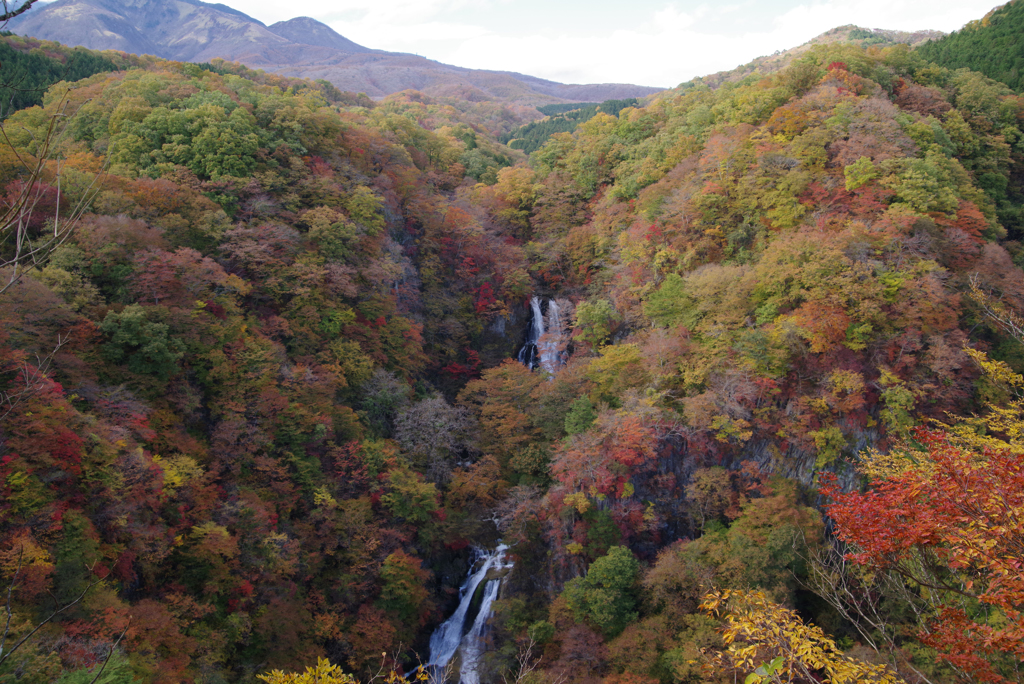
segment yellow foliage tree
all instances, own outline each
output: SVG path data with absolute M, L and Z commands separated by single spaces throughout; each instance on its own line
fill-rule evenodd
M 308 667 L 303 673 L 286 673 L 279 670 L 275 670 L 268 674 L 261 674 L 256 677 L 270 684 L 358 684 L 357 680 L 350 675 L 343 672 L 339 666 L 331 664 L 327 659 L 319 658 L 316 667 Z
M 764 593 L 757 591 L 723 590 L 706 593 L 700 608 L 711 615 L 724 617 L 723 640 L 728 646 L 725 651 L 710 654 L 710 668 L 748 672 L 744 684 L 760 684 L 764 682 L 819 682 L 824 674 L 824 681 L 834 684 L 852 684 L 870 682 L 877 684 L 896 684 L 903 681 L 884 665 L 873 665 L 846 656 L 818 626 L 804 623 L 797 613 L 768 600 Z
M 338 666 L 331 664 L 326 658 L 319 658 L 316 667 L 308 667 L 303 673 L 286 673 L 277 669 L 267 674 L 261 674 L 256 677 L 269 684 L 358 684 L 358 680 L 351 675 L 346 673 Z M 421 664 L 417 669 L 411 681 L 402 674 L 393 670 L 383 677 L 375 676 L 372 681 L 382 680 L 386 684 L 412 684 L 412 682 L 428 682 L 431 679 Z

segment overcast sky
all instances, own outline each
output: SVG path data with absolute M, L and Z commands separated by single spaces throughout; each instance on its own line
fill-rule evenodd
M 288 0 L 223 0 L 223 2 L 268 24 L 298 16 L 309 16 L 324 22 L 349 39 L 370 48 L 415 53 L 444 63 L 473 68 L 515 71 L 567 83 L 623 82 L 669 88 L 697 76 L 735 67 L 754 58 L 799 45 L 833 27 L 851 23 L 867 28 L 956 30 L 970 20 L 979 18 L 997 4 L 991 0 L 748 0 L 712 2 L 633 0 L 626 2 L 566 0 Z

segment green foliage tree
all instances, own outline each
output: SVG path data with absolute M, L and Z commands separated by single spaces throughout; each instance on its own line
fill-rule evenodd
M 410 388 L 408 384 L 386 370 L 378 368 L 374 370 L 373 374 L 360 388 L 362 396 L 360 414 L 375 434 L 384 437 L 389 437 L 393 434 L 396 417 L 409 405 Z
M 636 106 L 639 102 L 634 98 L 610 100 L 600 103 L 581 103 L 546 105 L 537 108 L 546 118 L 538 122 L 532 122 L 507 133 L 500 140 L 514 149 L 522 150 L 529 154 L 539 149 L 555 133 L 573 131 L 578 125 L 587 121 L 600 112 L 616 117 L 622 109 Z
M 126 307 L 120 312 L 109 311 L 99 329 L 110 339 L 103 347 L 104 356 L 112 363 L 124 363 L 131 372 L 146 375 L 154 375 L 163 382 L 178 371 L 178 362 L 184 354 L 184 345 L 180 340 L 170 337 L 168 324 L 151 322 L 146 308 L 136 303 Z
M 666 276 L 660 288 L 651 294 L 644 303 L 644 314 L 661 326 L 668 326 L 692 324 L 694 320 L 691 313 L 690 299 L 686 292 L 684 279 L 677 274 L 671 273 Z
M 639 563 L 627 547 L 616 546 L 609 549 L 607 554 L 594 561 L 585 576 L 574 578 L 566 583 L 562 594 L 577 621 L 587 622 L 609 637 L 617 635 L 631 622 L 637 618 L 637 583 L 640 568 Z
M 382 584 L 381 593 L 377 603 L 384 610 L 395 614 L 403 625 L 414 625 L 422 622 L 424 607 L 428 597 L 424 584 L 427 578 L 427 572 L 421 568 L 421 561 L 401 551 L 396 551 L 386 558 L 380 570 L 379 577 Z
M 5 104 L 0 113 L 0 118 L 4 118 L 15 111 L 42 104 L 44 94 L 50 86 L 62 81 L 73 83 L 98 73 L 114 71 L 118 68 L 113 61 L 95 52 L 80 48 L 70 49 L 54 43 L 47 43 L 47 54 L 32 44 L 37 42 L 7 34 L 0 42 L 0 61 L 3 65 L 3 77 L 0 83 L 0 98 Z M 28 2 L 23 7 L 32 5 Z
M 590 346 L 594 350 L 598 349 L 609 337 L 617 325 L 619 317 L 611 302 L 605 299 L 583 301 L 577 305 L 575 312 L 575 319 L 576 325 L 579 330 L 576 337 Z
M 565 427 L 565 433 L 570 436 L 584 432 L 596 421 L 597 413 L 593 404 L 588 396 L 584 396 L 577 399 L 572 403 L 564 421 Z
M 922 58 L 950 69 L 966 68 L 983 73 L 990 78 L 1003 82 L 1018 92 L 1024 91 L 1024 58 L 1020 53 L 1017 38 L 1024 27 L 1024 10 L 1018 2 L 1009 2 L 994 9 L 980 19 L 970 22 L 960 30 L 920 46 L 917 51 Z
M 429 521 L 432 513 L 438 509 L 438 491 L 433 483 L 423 482 L 417 474 L 406 468 L 394 468 L 388 475 L 389 491 L 380 498 L 396 518 L 417 525 L 422 525 Z

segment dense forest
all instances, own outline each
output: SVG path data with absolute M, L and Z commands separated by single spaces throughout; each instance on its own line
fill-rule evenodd
M 1008 85 L 1019 93 L 1024 91 L 1024 51 L 1021 46 L 1021 37 L 1024 32 L 1024 4 L 1019 0 L 1011 0 L 1004 5 L 998 7 L 981 19 L 969 23 L 959 31 L 920 46 L 920 53 L 925 59 L 948 68 L 969 68 Z
M 512 149 L 519 149 L 529 154 L 539 149 L 554 133 L 571 132 L 580 124 L 594 117 L 599 111 L 615 117 L 624 108 L 637 106 L 639 102 L 634 98 L 623 100 L 609 100 L 602 103 L 557 105 L 546 105 L 536 108 L 546 117 L 542 120 L 528 123 L 498 138 Z
M 114 70 L 118 67 L 113 61 L 97 53 L 83 49 L 69 49 L 56 43 L 32 50 L 24 50 L 26 42 L 7 32 L 3 32 L 4 41 L 0 42 L 0 62 L 3 72 L 3 79 L 0 83 L 0 116 L 5 116 L 15 111 L 42 103 L 44 93 L 52 85 L 61 81 L 75 82 L 97 73 Z M 13 48 L 11 42 L 16 42 L 21 49 Z
M 440 680 L 445 673 L 425 670 L 431 634 L 453 611 L 477 550 L 506 544 L 508 559 L 477 673 L 480 682 L 646 684 L 705 682 L 1024 682 L 1024 270 L 1024 98 L 980 73 L 937 65 L 909 47 L 818 44 L 781 71 L 711 88 L 693 83 L 555 132 L 529 156 L 499 141 L 537 114 L 496 101 L 441 100 L 408 91 L 374 102 L 323 83 L 284 78 L 221 62 L 201 65 L 105 53 L 114 68 L 50 86 L 40 102 L 3 121 L 0 316 L 0 585 L 4 590 L 0 683 L 242 682 Z M 8 48 L 31 56 L 47 46 L 8 36 Z M 516 355 L 529 339 L 539 356 Z

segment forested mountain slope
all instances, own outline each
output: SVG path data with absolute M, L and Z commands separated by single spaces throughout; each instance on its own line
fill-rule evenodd
M 814 46 L 842 43 L 854 44 L 865 48 L 872 47 L 888 47 L 900 44 L 919 46 L 927 41 L 941 39 L 944 34 L 936 30 L 901 31 L 886 29 L 872 29 L 851 25 L 844 25 L 829 30 L 796 47 L 779 50 L 772 54 L 763 56 L 730 70 L 698 77 L 695 81 L 713 87 L 726 82 L 736 82 L 754 73 L 767 75 L 778 71 L 803 55 Z
M 56 194 L 56 166 L 46 166 L 29 228 L 34 239 L 87 193 L 90 210 L 48 264 L 0 296 L 4 395 L 2 471 L 5 582 L 18 572 L 16 636 L 34 621 L 49 587 L 63 603 L 100 577 L 106 581 L 3 667 L 47 682 L 92 663 L 133 618 L 115 667 L 147 681 L 179 682 L 197 677 L 244 679 L 256 666 L 299 664 L 344 635 L 343 660 L 356 669 L 379 667 L 379 653 L 419 639 L 422 625 L 438 618 L 419 559 L 407 553 L 421 543 L 448 558 L 453 543 L 434 481 L 425 481 L 390 438 L 396 413 L 432 391 L 426 377 L 443 387 L 512 352 L 514 341 L 489 334 L 485 316 L 504 315 L 530 291 L 522 251 L 500 239 L 450 192 L 470 173 L 482 174 L 514 159 L 449 108 L 409 101 L 347 110 L 330 106 L 314 88 L 300 91 L 158 60 L 140 60 L 132 70 L 98 74 L 67 91 L 58 84 L 42 106 L 12 115 L 3 127 L 20 155 L 38 154 L 51 114 L 65 105 L 74 114 L 60 143 L 62 193 Z M 19 159 L 7 155 L 4 170 L 8 193 L 19 192 Z M 391 573 L 395 592 L 380 600 L 377 582 Z M 53 355 L 44 376 L 31 361 Z M 72 650 L 53 646 L 62 634 Z
M 48 87 L 63 80 L 74 82 L 100 72 L 116 70 L 117 65 L 110 59 L 100 54 L 79 48 L 73 50 L 52 42 L 46 50 L 33 51 L 22 41 L 14 39 L 8 34 L 6 40 L 0 41 L 0 71 L 2 75 L 0 82 L 0 100 L 3 104 L 0 117 L 30 106 L 40 104 Z
M 552 134 L 559 132 L 572 132 L 579 124 L 588 120 L 600 111 L 615 117 L 624 108 L 638 106 L 638 102 L 634 97 L 627 100 L 610 100 L 600 103 L 585 103 L 581 106 L 575 107 L 571 105 L 550 105 L 538 107 L 538 111 L 546 115 L 544 119 L 526 124 L 499 138 L 503 142 L 514 149 L 520 149 L 527 153 L 533 152 L 540 148 Z
M 1012 0 L 998 7 L 981 19 L 969 23 L 960 30 L 940 39 L 923 44 L 918 48 L 925 59 L 950 69 L 965 68 L 980 72 L 993 79 L 1003 82 L 1019 93 L 1024 89 L 1024 4 L 1018 0 Z
M 546 448 L 552 484 L 533 504 L 523 503 L 512 527 L 521 546 L 536 548 L 532 535 L 544 536 L 552 572 L 547 591 L 568 580 L 559 600 L 533 614 L 556 626 L 548 652 L 548 677 L 571 671 L 571 681 L 629 681 L 627 673 L 662 681 L 699 681 L 691 654 L 714 641 L 697 609 L 703 587 L 762 588 L 778 601 L 798 606 L 852 644 L 865 638 L 829 609 L 807 605 L 807 560 L 821 552 L 820 520 L 808 514 L 794 485 L 775 480 L 752 498 L 749 468 L 795 477 L 807 485 L 830 469 L 847 476 L 865 446 L 895 453 L 919 423 L 970 412 L 1007 391 L 980 374 L 967 349 L 983 349 L 1021 369 L 1021 339 L 1007 339 L 966 294 L 974 284 L 1019 312 L 1024 289 L 1020 261 L 1022 100 L 1009 89 L 976 73 L 936 68 L 905 47 L 870 50 L 840 44 L 816 47 L 778 74 L 720 86 L 679 88 L 614 118 L 599 114 L 570 134 L 557 134 L 531 157 L 531 169 L 503 172 L 495 194 L 523 214 L 520 229 L 531 243 L 535 276 L 549 291 L 576 301 L 575 357 L 515 415 Z M 987 652 L 974 644 L 971 629 L 951 635 L 941 619 L 900 617 L 889 609 L 914 602 L 887 594 L 893 602 L 871 618 L 905 636 L 874 648 L 909 681 L 958 679 L 950 665 L 988 653 L 962 670 L 968 679 L 990 666 L 1014 682 L 1011 643 Z M 461 396 L 477 406 L 487 446 L 518 464 L 522 446 L 506 446 L 516 365 L 485 372 Z M 640 584 L 648 594 L 634 595 L 628 582 L 613 593 L 622 603 L 605 612 L 590 593 L 609 589 L 571 579 L 587 566 L 628 570 L 616 545 L 625 545 L 652 564 Z M 552 429 L 547 397 L 578 397 L 565 415 L 566 438 Z M 786 651 L 763 635 L 753 643 L 765 659 L 748 661 L 750 669 Z M 519 626 L 530 613 L 510 602 L 503 618 Z M 847 576 L 848 599 L 870 589 Z M 672 545 L 655 558 L 655 550 L 674 537 L 697 539 Z M 763 605 L 743 619 L 767 620 Z M 899 537 L 898 524 L 874 534 Z M 828 601 L 840 585 L 817 589 Z M 847 527 L 873 516 L 868 506 Z
M 78 206 L 85 207 L 71 236 L 0 296 L 0 576 L 12 588 L 10 637 L 26 636 L 58 606 L 69 606 L 0 663 L 0 677 L 16 682 L 90 681 L 107 659 L 103 682 L 250 682 L 270 668 L 299 669 L 325 657 L 364 680 L 425 660 L 430 632 L 452 610 L 473 547 L 508 543 L 514 566 L 496 603 L 481 681 L 637 683 L 767 681 L 769 669 L 798 681 L 1019 682 L 1024 584 L 1020 571 L 1022 323 L 1021 214 L 1024 100 L 978 73 L 935 66 L 905 46 L 867 48 L 838 43 L 816 46 L 781 71 L 711 88 L 692 84 L 557 134 L 528 158 L 495 141 L 509 123 L 494 103 L 451 103 L 408 90 L 375 105 L 355 95 L 217 62 L 210 67 L 133 57 L 129 68 L 51 87 L 41 106 L 17 111 L 3 123 L 4 260 L 16 259 L 15 233 L 40 246 Z M 514 360 L 530 321 L 531 296 L 546 300 L 550 372 Z
M 759 587 L 792 606 L 808 600 L 797 584 L 822 537 L 796 489 L 777 480 L 748 500 L 758 476 L 737 474 L 740 464 L 813 482 L 816 473 L 834 468 L 846 476 L 866 445 L 887 451 L 910 436 L 915 423 L 972 411 L 1003 392 L 980 375 L 964 346 L 985 349 L 1020 368 L 1020 341 L 1003 337 L 967 295 L 971 279 L 1019 311 L 1024 282 L 1016 264 L 1020 226 L 1021 100 L 1005 87 L 970 72 L 951 72 L 929 65 L 906 48 L 870 51 L 838 44 L 819 47 L 778 74 L 720 86 L 679 89 L 614 117 L 597 115 L 570 134 L 557 134 L 531 157 L 531 168 L 502 172 L 493 191 L 509 226 L 529 241 L 533 271 L 546 292 L 575 301 L 574 358 L 548 383 L 532 383 L 515 362 L 485 372 L 460 395 L 479 415 L 484 447 L 530 478 L 552 478 L 546 489 L 514 489 L 517 505 L 507 528 L 530 563 L 550 562 L 549 578 L 517 576 L 525 592 L 549 592 L 570 581 L 554 604 L 508 602 L 498 614 L 510 637 L 538 618 L 555 627 L 546 652 L 549 679 L 568 672 L 572 682 L 632 675 L 673 682 L 702 676 L 687 664 L 698 647 L 715 641 L 697 616 L 701 586 Z M 924 617 L 921 640 L 900 638 L 878 649 L 911 680 L 914 667 L 939 680 L 956 680 L 940 651 L 974 652 Z M 588 592 L 611 589 L 572 581 L 586 567 L 639 578 L 615 545 L 625 545 L 653 565 L 638 586 L 624 580 L 615 609 L 599 610 Z M 851 642 L 864 637 L 821 606 L 814 617 Z M 915 621 L 886 612 L 893 632 L 902 633 Z M 654 551 L 675 537 L 696 537 L 656 556 Z M 997 653 L 990 657 L 1005 674 L 1010 665 Z

